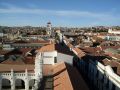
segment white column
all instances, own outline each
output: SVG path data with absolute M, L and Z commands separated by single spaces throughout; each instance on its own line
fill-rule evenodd
M 28 80 L 25 80 L 25 90 L 29 90 L 29 84 Z
M 26 68 L 25 73 L 25 90 L 29 90 L 29 83 L 28 76 L 28 72 Z
M 11 69 L 11 90 L 15 90 L 15 81 L 13 69 Z
M 38 86 L 39 82 L 38 80 L 35 80 L 35 87 L 34 85 L 35 89 L 36 90 L 38 90 Z
M 35 87 L 34 85 L 35 89 L 33 90 L 38 90 L 39 86 L 40 80 L 42 77 L 42 66 L 43 62 L 42 64 L 43 60 L 43 54 L 39 52 L 36 56 L 35 61 Z
M 39 52 L 36 56 L 35 61 L 35 75 L 37 81 L 39 79 L 42 78 L 42 61 L 43 57 L 42 53 Z

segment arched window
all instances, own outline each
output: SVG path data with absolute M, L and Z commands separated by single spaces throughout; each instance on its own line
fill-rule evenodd
M 11 83 L 9 79 L 2 79 L 2 89 L 8 90 L 6 89 L 11 89 Z
M 29 82 L 29 89 L 33 89 L 31 88 L 34 87 L 35 81 L 35 79 L 31 79 Z
M 15 84 L 15 88 L 18 89 L 25 89 L 25 82 L 21 79 L 16 79 Z

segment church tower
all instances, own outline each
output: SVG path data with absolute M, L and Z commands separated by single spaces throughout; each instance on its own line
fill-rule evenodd
M 52 26 L 50 21 L 49 23 L 48 21 L 46 30 L 48 35 L 51 36 L 52 32 L 51 28 Z

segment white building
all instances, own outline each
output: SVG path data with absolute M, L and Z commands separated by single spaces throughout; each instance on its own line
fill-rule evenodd
M 47 25 L 46 29 L 47 33 L 47 34 L 51 36 L 52 32 L 51 26 L 52 28 L 51 22 L 48 22 Z
M 91 85 L 92 83 L 95 87 L 96 85 L 98 89 L 101 90 L 120 90 L 120 76 L 115 73 L 110 65 L 108 65 L 106 66 L 101 63 L 96 61 L 97 62 L 93 62 L 91 59 L 91 63 L 89 65 L 88 76 L 91 82 Z
M 35 61 L 35 65 L 28 65 L 30 64 L 24 65 L 16 65 L 4 64 L 0 64 L 0 90 L 37 90 L 39 86 L 39 84 L 43 76 L 42 73 L 42 53 L 38 52 L 38 54 L 36 56 Z
M 50 64 L 54 65 L 56 63 L 63 62 L 63 61 L 71 65 L 73 64 L 73 56 L 74 56 L 70 50 L 68 50 L 70 49 L 66 47 L 61 45 L 62 44 L 52 44 L 44 46 L 37 51 L 39 51 L 44 53 L 43 58 L 43 64 Z
M 108 33 L 115 34 L 120 34 L 120 30 L 116 30 L 110 29 L 109 28 Z
M 73 55 L 70 50 L 70 49 L 66 47 L 59 44 L 51 44 L 49 45 L 43 46 L 43 47 L 37 50 L 37 54 L 35 58 L 35 65 L 26 64 L 24 65 L 17 65 L 11 64 L 13 65 L 5 64 L 0 64 L 0 90 L 37 90 L 39 87 L 41 81 L 43 77 L 43 73 L 42 69 L 44 64 L 47 65 L 47 64 L 49 65 L 53 65 L 60 62 L 64 62 L 63 61 L 71 65 L 72 65 L 73 61 Z
M 104 37 L 106 38 L 103 39 L 107 40 L 114 41 L 120 41 L 120 36 L 119 35 L 115 35 L 111 36 L 112 35 L 108 36 L 110 35 Z
M 89 80 L 86 80 L 90 82 L 89 83 L 92 89 L 95 90 L 120 90 L 120 77 L 117 73 L 118 73 L 119 69 L 118 67 L 118 71 L 116 72 L 113 70 L 112 65 L 113 62 L 113 68 L 114 66 L 115 68 L 115 65 L 119 67 L 119 65 L 120 67 L 120 63 L 116 62 L 116 63 L 114 62 L 115 61 L 111 62 L 111 64 L 107 64 L 111 61 L 110 60 L 106 59 L 108 60 L 104 59 L 106 60 L 105 63 L 103 63 L 97 60 L 93 60 L 93 57 L 90 58 L 90 56 L 86 56 L 86 52 L 85 54 L 82 50 L 74 48 L 74 47 L 71 48 L 68 41 L 66 40 L 68 39 L 64 39 L 64 43 L 75 53 L 76 57 L 73 58 L 73 65 L 77 67 L 79 70 L 84 76 L 85 77 L 87 77 L 85 78 Z

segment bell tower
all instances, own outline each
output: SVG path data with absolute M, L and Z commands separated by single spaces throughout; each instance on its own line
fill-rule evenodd
M 48 22 L 47 25 L 47 29 L 46 27 L 47 34 L 51 36 L 52 32 L 51 28 L 52 26 L 51 22 Z

